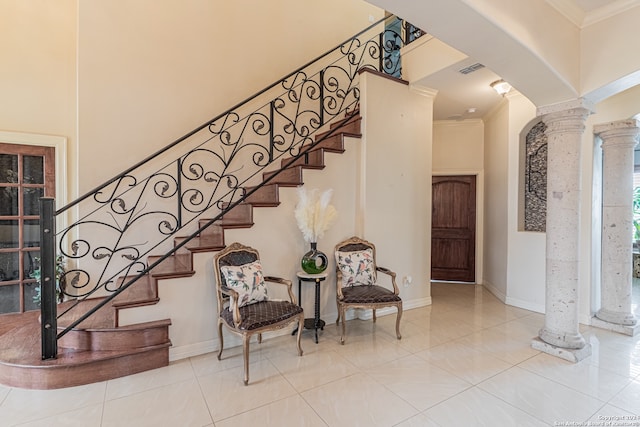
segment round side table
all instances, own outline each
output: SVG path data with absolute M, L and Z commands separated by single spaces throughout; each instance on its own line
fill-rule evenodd
M 296 272 L 298 279 L 298 299 L 299 305 L 302 305 L 301 290 L 302 286 L 302 282 L 311 282 L 315 283 L 315 314 L 314 318 L 305 318 L 304 325 L 305 329 L 315 329 L 315 342 L 318 343 L 318 329 L 323 330 L 325 323 L 326 322 L 320 319 L 320 283 L 328 277 L 328 272 L 324 272 L 317 274 L 310 274 L 302 271 Z

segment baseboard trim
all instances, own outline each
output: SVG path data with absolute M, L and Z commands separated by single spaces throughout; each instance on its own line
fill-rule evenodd
M 506 304 L 507 304 L 507 299 L 506 295 L 490 282 L 488 281 L 483 281 L 482 286 L 484 287 L 491 293 L 495 296 L 502 302 Z
M 508 305 L 543 314 L 545 314 L 545 306 L 543 305 L 531 303 L 530 301 L 521 300 L 516 298 L 508 297 L 494 285 L 490 282 L 484 281 L 482 285 L 491 293 L 502 302 L 507 305 Z
M 545 314 L 545 305 L 534 304 L 530 302 L 521 300 L 515 298 L 507 297 L 505 303 L 505 304 L 532 311 L 542 314 Z

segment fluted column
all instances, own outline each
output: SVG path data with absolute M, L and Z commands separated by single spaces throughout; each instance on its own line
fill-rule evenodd
M 558 105 L 540 108 L 538 112 L 547 126 L 546 130 L 548 145 L 546 242 L 546 272 L 545 323 L 538 336 L 532 343 L 532 347 L 550 354 L 572 361 L 578 361 L 590 355 L 592 350 L 579 331 L 578 314 L 578 294 L 580 226 L 581 158 L 581 143 L 587 117 L 593 110 L 580 99 Z
M 602 250 L 601 281 L 601 306 L 591 323 L 595 326 L 631 335 L 638 333 L 637 321 L 632 311 L 632 284 L 633 188 L 634 150 L 639 132 L 639 121 L 630 119 L 594 126 L 594 133 L 602 138 L 603 162 Z

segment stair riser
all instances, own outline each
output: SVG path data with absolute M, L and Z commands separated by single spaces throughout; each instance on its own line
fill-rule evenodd
M 338 135 L 331 136 L 324 140 L 318 143 L 314 148 L 323 148 L 325 151 L 337 153 L 341 153 L 345 151 L 344 144 L 344 134 L 336 134 Z
M 245 222 L 252 223 L 252 205 L 245 203 L 240 203 L 233 208 L 228 212 L 225 213 L 222 218 L 223 222 L 225 221 L 238 222 Z
M 168 325 L 154 328 L 139 330 L 98 330 L 92 331 L 74 330 L 69 332 L 58 341 L 59 348 L 64 348 L 78 350 L 103 351 L 132 349 L 165 344 L 169 342 L 169 338 Z
M 289 164 L 292 160 L 292 158 L 286 158 L 281 161 L 281 167 L 303 166 L 303 167 L 307 166 L 315 168 L 322 168 L 325 166 L 324 161 L 324 149 L 315 149 L 310 151 L 296 160 Z
M 260 188 L 246 198 L 245 202 L 250 204 L 255 207 L 258 206 L 275 206 L 279 205 L 279 192 L 278 185 L 266 185 Z M 252 188 L 247 189 L 250 191 Z
M 302 184 L 302 171 L 301 167 L 297 166 L 285 170 L 279 173 L 279 174 L 269 181 L 269 183 L 276 183 L 282 186 L 298 186 Z M 268 172 L 263 175 L 265 181 L 269 177 L 275 174 L 275 172 Z
M 338 132 L 347 133 L 360 133 L 361 127 L 361 118 L 357 118 L 340 127 L 333 133 L 340 133 Z M 336 124 L 329 127 L 333 130 L 340 125 Z

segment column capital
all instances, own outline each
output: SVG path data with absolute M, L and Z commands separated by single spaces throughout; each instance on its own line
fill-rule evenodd
M 542 119 L 547 126 L 546 133 L 549 135 L 561 133 L 583 134 L 585 127 L 585 122 L 587 117 L 594 112 L 593 104 L 581 98 L 566 102 L 542 107 L 538 107 L 537 115 L 542 117 Z
M 633 119 L 629 119 L 595 125 L 594 126 L 594 134 L 600 137 L 603 142 L 603 147 L 611 145 L 626 145 L 633 147 L 637 144 L 640 133 L 640 121 Z
M 586 116 L 595 112 L 595 108 L 593 103 L 583 98 L 578 98 L 573 100 L 563 102 L 539 107 L 537 109 L 537 117 L 541 116 L 559 113 L 570 116 L 585 114 L 586 109 Z

